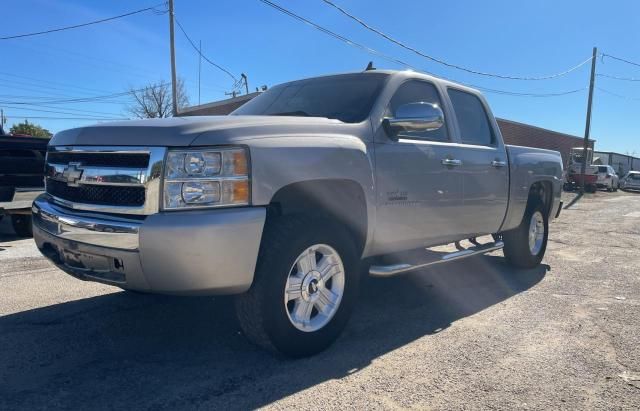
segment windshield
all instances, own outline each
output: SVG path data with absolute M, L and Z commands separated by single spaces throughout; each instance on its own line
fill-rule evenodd
M 632 173 L 634 174 L 630 174 L 629 173 L 628 178 L 635 180 L 640 180 L 640 174 L 638 173 Z
M 315 78 L 282 84 L 274 87 L 235 110 L 231 115 L 269 115 L 323 117 L 339 120 L 348 123 L 355 123 L 360 122 L 367 118 L 378 95 L 389 75 L 382 73 L 359 73 Z
M 606 167 L 601 166 L 599 167 L 598 168 L 598 172 L 602 173 L 606 173 L 608 172 L 608 168 L 605 166 Z

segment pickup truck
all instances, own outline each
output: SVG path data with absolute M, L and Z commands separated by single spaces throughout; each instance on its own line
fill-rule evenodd
M 31 205 L 34 199 L 44 191 L 44 165 L 48 139 L 25 136 L 20 136 L 0 134 L 0 219 L 5 216 L 10 217 L 14 231 L 19 237 L 31 237 Z
M 476 90 L 413 71 L 371 71 L 318 77 L 277 85 L 226 116 L 170 118 L 108 123 L 62 131 L 54 136 L 47 151 L 46 192 L 33 203 L 34 239 L 40 251 L 64 271 L 80 279 L 100 282 L 139 292 L 191 295 L 234 294 L 239 324 L 250 341 L 292 357 L 313 355 L 331 344 L 346 325 L 357 298 L 360 273 L 389 276 L 500 249 L 515 268 L 532 268 L 539 264 L 545 252 L 550 220 L 560 212 L 563 167 L 559 152 L 505 145 L 495 120 L 483 96 Z M 374 257 L 400 255 L 411 250 L 412 259 L 384 262 Z M 426 249 L 455 242 L 457 251 L 442 253 Z

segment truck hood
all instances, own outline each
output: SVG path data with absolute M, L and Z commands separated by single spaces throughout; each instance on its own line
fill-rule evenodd
M 353 132 L 354 124 L 347 124 L 338 120 L 315 117 L 259 116 L 195 116 L 158 119 L 150 119 L 103 123 L 62 131 L 56 134 L 50 142 L 52 146 L 74 145 L 93 146 L 190 146 L 240 143 L 250 139 L 274 136 L 326 133 L 339 134 Z

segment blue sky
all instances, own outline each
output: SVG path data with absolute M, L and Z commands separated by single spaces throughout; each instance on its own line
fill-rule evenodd
M 602 52 L 640 63 L 640 2 L 634 0 L 618 1 L 488 1 L 456 0 L 443 2 L 419 1 L 334 0 L 338 4 L 378 28 L 427 53 L 459 65 L 483 71 L 520 76 L 538 76 L 560 72 L 588 58 L 594 45 Z M 168 16 L 148 12 L 110 22 L 69 31 L 28 38 L 0 41 L 0 103 L 9 119 L 8 126 L 27 117 L 54 132 L 95 121 L 39 119 L 33 117 L 128 117 L 125 96 L 98 103 L 42 104 L 46 100 L 113 94 L 154 81 L 169 81 Z M 202 41 L 203 53 L 238 76 L 246 72 L 251 88 L 319 74 L 360 70 L 372 59 L 378 68 L 404 68 L 342 43 L 255 0 L 175 0 L 176 15 L 194 41 Z M 435 64 L 372 34 L 319 0 L 272 0 L 277 3 L 336 32 L 428 72 L 485 87 L 519 92 L 552 93 L 588 87 L 589 65 L 560 78 L 542 81 L 518 81 L 481 77 Z M 84 0 L 4 0 L 0 37 L 86 22 L 157 4 L 160 0 L 112 1 Z M 637 123 L 640 106 L 640 83 L 597 77 L 595 85 L 616 95 L 596 89 L 592 129 L 599 150 L 640 153 Z M 580 136 L 584 133 L 587 90 L 550 99 L 486 94 L 497 116 Z M 177 64 L 179 76 L 185 79 L 191 103 L 198 104 L 198 57 L 176 27 Z M 201 102 L 221 100 L 234 82 L 224 73 L 203 62 Z M 605 58 L 597 61 L 597 73 L 627 77 L 640 78 L 640 67 Z M 26 109 L 15 102 L 36 101 L 39 96 L 40 105 Z

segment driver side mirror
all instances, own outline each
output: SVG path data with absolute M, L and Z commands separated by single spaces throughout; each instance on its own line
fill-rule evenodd
M 424 102 L 418 102 L 401 105 L 397 108 L 394 118 L 385 118 L 383 124 L 389 136 L 395 139 L 400 132 L 417 132 L 432 131 L 440 129 L 444 124 L 444 113 L 438 105 Z

